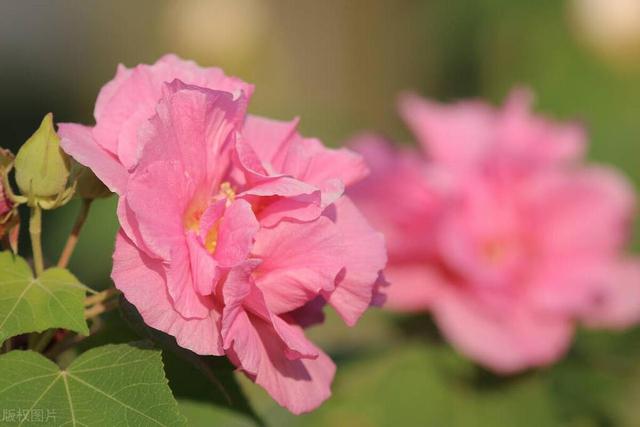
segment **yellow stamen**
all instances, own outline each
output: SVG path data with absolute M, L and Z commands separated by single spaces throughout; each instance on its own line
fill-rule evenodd
M 194 202 L 185 212 L 183 222 L 185 229 L 200 234 L 201 230 L 201 224 L 200 223 L 202 215 L 204 211 L 202 203 Z M 220 223 L 220 219 L 214 223 L 205 236 L 203 243 L 208 252 L 212 254 L 215 252 L 217 245 Z M 235 200 L 236 194 L 229 182 L 223 182 L 219 188 L 219 195 L 224 197 L 226 200 L 226 205 L 228 206 Z M 219 196 L 210 199 L 212 203 L 220 200 Z
M 233 201 L 235 198 L 236 194 L 231 185 L 229 182 L 223 182 L 220 186 L 220 193 L 226 197 L 228 201 Z
M 212 254 L 215 252 L 217 245 L 219 228 L 220 220 L 216 221 L 208 232 L 204 240 L 204 245 L 208 252 Z

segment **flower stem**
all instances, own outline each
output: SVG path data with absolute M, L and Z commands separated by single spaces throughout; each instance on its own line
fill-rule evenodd
M 52 360 L 56 359 L 63 353 L 72 348 L 77 344 L 86 339 L 88 336 L 83 336 L 66 330 L 61 340 L 55 343 L 46 351 L 45 355 Z M 100 318 L 95 318 L 91 324 L 89 336 L 91 336 L 97 333 L 103 328 L 103 324 Z
M 58 262 L 57 267 L 66 268 L 72 255 L 78 241 L 80 233 L 88 216 L 92 200 L 90 199 L 83 199 L 81 207 L 71 232 L 67 240 Z
M 103 291 L 102 291 L 90 296 L 86 297 L 84 302 L 85 308 L 95 304 L 103 302 L 114 296 L 121 294 L 119 290 L 115 288 L 109 288 Z
M 36 205 L 37 206 L 32 207 L 30 217 L 29 226 L 34 262 L 36 276 L 40 276 L 44 269 L 44 264 L 41 240 L 42 220 L 42 212 L 40 207 Z
M 48 345 L 50 343 L 56 332 L 56 329 L 50 329 L 39 335 L 37 340 L 33 346 L 33 351 L 42 352 Z
M 112 299 L 102 302 L 100 302 L 86 309 L 85 310 L 84 315 L 85 319 L 92 319 L 104 313 L 111 311 L 119 306 L 119 299 Z

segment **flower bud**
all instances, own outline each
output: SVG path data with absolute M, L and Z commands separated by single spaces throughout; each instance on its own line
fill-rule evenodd
M 72 176 L 77 184 L 76 191 L 80 198 L 91 200 L 99 198 L 106 198 L 112 195 L 111 191 L 100 181 L 90 169 L 74 161 L 73 160 L 72 169 Z
M 40 126 L 18 151 L 15 161 L 16 177 L 16 183 L 30 206 L 38 205 L 45 209 L 51 209 L 59 206 L 67 202 L 73 193 L 73 188 L 67 187 L 70 170 L 70 164 L 69 157 L 60 149 L 60 140 L 54 129 L 52 114 L 48 113 L 44 118 Z

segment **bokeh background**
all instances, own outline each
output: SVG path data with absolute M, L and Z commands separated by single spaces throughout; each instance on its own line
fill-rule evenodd
M 258 86 L 249 111 L 285 120 L 300 115 L 302 132 L 335 147 L 358 130 L 374 129 L 406 142 L 411 138 L 394 112 L 397 92 L 410 88 L 442 101 L 471 96 L 500 102 L 513 84 L 529 85 L 537 94 L 537 109 L 559 118 L 577 118 L 585 122 L 591 135 L 590 159 L 618 166 L 640 186 L 640 0 L 249 0 L 115 1 L 68 0 L 0 2 L 0 145 L 16 149 L 35 129 L 44 114 L 52 110 L 56 120 L 92 123 L 93 102 L 101 86 L 113 76 L 117 64 L 150 63 L 169 51 L 206 65 L 216 65 Z M 339 363 L 333 397 L 315 413 L 295 418 L 277 406 L 263 391 L 246 381 L 241 382 L 257 412 L 272 426 L 572 426 L 640 426 L 640 330 L 612 333 L 579 331 L 569 355 L 557 365 L 506 378 L 496 377 L 460 357 L 443 342 L 427 316 L 396 315 L 376 310 L 369 313 L 351 330 L 330 315 L 327 324 L 311 331 L 311 335 Z M 97 201 L 70 267 L 82 280 L 94 288 L 108 287 L 114 236 L 116 231 L 115 199 Z M 251 426 L 251 421 L 210 403 L 209 394 L 183 393 L 176 383 L 175 392 L 190 426 Z M 79 206 L 77 201 L 45 216 L 46 255 L 55 260 Z M 115 341 L 129 339 L 130 331 L 116 319 L 94 340 Z M 193 372 L 181 375 L 183 383 L 198 380 Z M 632 246 L 638 251 L 640 234 L 636 231 Z

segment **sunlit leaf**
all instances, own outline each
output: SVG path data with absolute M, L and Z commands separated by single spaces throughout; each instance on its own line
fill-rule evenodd
M 65 370 L 60 370 L 56 364 L 37 353 L 29 351 L 13 351 L 0 357 L 0 408 L 21 415 L 18 425 L 36 425 L 35 417 L 49 417 L 46 425 L 85 426 L 177 426 L 185 425 L 185 420 L 178 412 L 177 404 L 173 398 L 164 375 L 160 351 L 133 345 L 108 345 L 90 350 L 80 356 Z
M 12 336 L 29 332 L 40 332 L 50 328 L 65 328 L 85 335 L 89 333 L 84 316 L 84 298 L 86 289 L 69 271 L 59 268 L 52 268 L 47 270 L 38 278 L 34 278 L 32 271 L 25 260 L 5 250 L 0 255 L 0 343 Z

